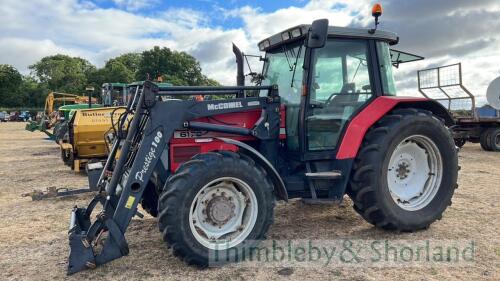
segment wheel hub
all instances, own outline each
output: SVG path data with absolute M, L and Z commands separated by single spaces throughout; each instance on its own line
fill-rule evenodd
M 403 160 L 398 163 L 398 167 L 396 170 L 396 177 L 402 180 L 407 178 L 411 172 L 410 168 L 409 170 L 410 165 L 407 161 Z
M 224 191 L 220 196 L 216 196 L 211 199 L 206 205 L 206 209 L 207 219 L 214 225 L 218 226 L 222 226 L 228 222 L 232 218 L 236 215 L 234 211 L 236 206 L 232 201 L 232 197 L 225 197 Z
M 434 142 L 427 137 L 423 136 L 412 136 L 403 141 L 395 148 L 389 161 L 387 173 L 387 184 L 392 197 L 397 204 L 404 209 L 410 211 L 421 209 L 427 205 L 433 198 L 437 191 L 441 182 L 442 172 L 442 162 L 440 154 Z
M 232 247 L 240 243 L 248 236 L 256 221 L 258 210 L 257 200 L 254 193 L 248 184 L 236 178 L 228 177 L 223 177 L 204 185 L 195 197 L 191 206 L 190 217 L 190 225 L 192 232 L 195 237 L 201 244 L 210 249 L 223 249 Z

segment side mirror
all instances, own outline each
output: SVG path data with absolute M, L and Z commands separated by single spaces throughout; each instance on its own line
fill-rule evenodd
M 328 29 L 329 23 L 328 19 L 322 19 L 318 20 L 315 20 L 312 24 L 308 34 L 307 47 L 310 48 L 320 48 L 324 47 L 325 44 L 327 39 L 328 33 Z

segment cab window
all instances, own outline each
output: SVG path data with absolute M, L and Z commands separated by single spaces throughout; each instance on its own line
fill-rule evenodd
M 372 90 L 368 62 L 368 41 L 362 40 L 332 39 L 327 40 L 325 47 L 315 50 L 313 58 L 312 81 L 310 88 L 309 107 L 306 121 L 307 129 L 307 145 L 309 150 L 332 150 L 336 148 L 343 128 L 352 115 L 372 96 Z
M 266 55 L 266 59 L 264 64 L 262 85 L 278 85 L 278 89 L 282 102 L 286 107 L 286 121 L 287 143 L 287 148 L 292 151 L 298 151 L 299 147 L 299 135 L 298 131 L 303 72 L 303 65 L 305 49 L 302 41 L 281 47 L 273 51 L 269 51 Z M 266 92 L 260 94 L 268 94 Z

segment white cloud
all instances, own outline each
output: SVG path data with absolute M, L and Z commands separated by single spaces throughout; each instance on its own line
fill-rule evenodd
M 0 63 L 9 63 L 26 73 L 27 67 L 44 56 L 60 53 L 84 57 L 101 67 L 107 59 L 126 52 L 146 50 L 156 45 L 190 53 L 200 61 L 205 74 L 225 84 L 233 84 L 235 79 L 235 65 L 230 42 L 236 43 L 245 53 L 258 54 L 257 43 L 264 38 L 295 25 L 309 23 L 318 18 L 328 18 L 331 25 L 344 26 L 348 25 L 363 26 L 372 25 L 369 0 L 354 1 L 342 0 L 311 0 L 301 8 L 292 6 L 270 12 L 254 7 L 246 6 L 231 10 L 213 6 L 215 11 L 199 11 L 186 8 L 158 11 L 150 16 L 131 12 L 157 5 L 157 1 L 135 0 L 113 0 L 120 9 L 109 8 L 104 10 L 89 1 L 67 0 L 37 0 L 29 5 L 17 0 L 4 0 L 0 8 Z M 397 48 L 426 56 L 425 61 L 404 65 L 395 71 L 402 94 L 416 94 L 416 70 L 440 64 L 463 62 L 464 82 L 472 92 L 479 96 L 484 95 L 488 82 L 500 74 L 499 58 L 500 40 L 500 19 L 497 15 L 500 10 L 500 5 L 495 0 L 484 0 L 480 4 L 466 0 L 443 0 L 438 3 L 431 0 L 407 1 L 383 0 L 385 13 L 381 19 L 381 28 L 398 31 L 401 37 L 401 44 Z M 241 28 L 213 27 L 213 17 L 236 19 L 242 22 Z M 254 72 L 260 63 L 252 63 Z
M 113 0 L 113 1 L 117 6 L 125 9 L 129 11 L 137 11 L 148 7 L 152 7 L 156 5 L 158 2 L 158 0 Z

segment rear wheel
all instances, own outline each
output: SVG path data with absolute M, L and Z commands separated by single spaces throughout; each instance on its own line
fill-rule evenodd
M 378 227 L 403 231 L 412 231 L 425 228 L 440 217 L 450 203 L 456 186 L 458 168 L 458 159 L 455 145 L 450 133 L 440 120 L 435 117 L 429 112 L 409 109 L 395 111 L 381 119 L 367 134 L 355 162 L 348 193 L 354 202 L 354 208 L 364 219 Z
M 483 130 L 480 135 L 480 144 L 482 149 L 486 151 L 490 151 L 492 150 L 491 141 L 490 135 L 491 129 L 488 128 Z
M 212 152 L 195 156 L 192 160 L 185 162 L 168 180 L 159 199 L 159 227 L 165 241 L 172 247 L 174 254 L 189 264 L 204 266 L 208 265 L 210 257 L 214 254 L 220 258 L 219 262 L 224 260 L 233 261 L 238 260 L 237 251 L 229 249 L 237 249 L 243 245 L 251 246 L 264 237 L 273 220 L 274 199 L 273 186 L 267 176 L 266 172 L 249 158 L 241 154 L 230 152 L 224 152 L 216 153 Z
M 499 152 L 500 150 L 500 128 L 493 128 L 491 129 L 490 129 L 488 137 L 489 137 L 490 150 L 493 151 Z

